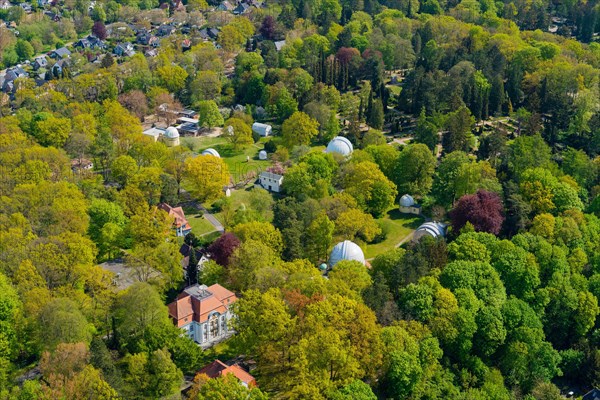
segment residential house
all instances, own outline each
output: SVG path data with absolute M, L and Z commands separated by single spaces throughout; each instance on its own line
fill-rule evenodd
M 250 9 L 250 5 L 246 3 L 242 2 L 241 2 L 231 11 L 236 15 L 240 15 L 244 14 Z
M 176 31 L 176 28 L 172 25 L 168 24 L 164 24 L 159 27 L 157 31 L 157 36 L 162 37 L 170 36 L 172 34 Z
M 79 172 L 83 171 L 92 170 L 94 165 L 92 161 L 89 160 L 84 158 L 80 158 L 82 159 L 75 159 L 71 160 L 71 168 L 73 172 Z
M 158 204 L 158 208 L 166 212 L 172 217 L 174 218 L 174 222 L 173 226 L 176 232 L 176 236 L 182 237 L 188 234 L 192 229 L 190 225 L 185 216 L 183 209 L 180 207 L 172 207 L 165 203 Z
M 62 59 L 58 61 L 51 67 L 51 69 L 50 70 L 53 76 L 57 78 L 59 78 L 63 76 L 63 72 L 66 67 L 68 67 L 68 63 L 67 59 Z
M 120 43 L 115 46 L 113 53 L 118 56 L 123 57 L 132 57 L 135 53 L 134 46 L 130 42 L 126 42 L 124 43 Z
M 46 68 L 48 65 L 48 61 L 46 57 L 44 56 L 39 56 L 35 58 L 33 63 L 32 64 L 34 71 L 36 71 L 42 68 Z
M 30 4 L 28 3 L 20 3 L 19 6 L 28 14 L 32 13 L 33 10 Z
M 181 46 L 182 46 L 182 50 L 183 52 L 187 51 L 192 48 L 192 43 L 190 39 L 187 38 L 183 40 Z
M 216 28 L 204 28 L 199 31 L 199 33 L 200 37 L 204 40 L 215 40 L 219 34 L 219 30 Z
M 283 182 L 283 175 L 281 175 L 266 171 L 260 173 L 259 178 L 254 187 L 261 187 L 269 191 L 279 193 L 281 189 L 281 186 Z
M 205 348 L 215 344 L 229 337 L 234 333 L 228 325 L 229 320 L 234 316 L 230 308 L 238 299 L 235 294 L 218 284 L 210 286 L 196 284 L 187 288 L 178 296 L 176 300 L 168 305 L 169 315 L 176 326 L 180 328 L 193 340 Z
M 48 16 L 51 20 L 55 22 L 59 22 L 61 19 L 61 15 L 48 10 L 46 10 L 45 12 L 44 10 L 44 15 Z
M 71 53 L 66 47 L 62 47 L 60 48 L 55 50 L 49 53 L 49 56 L 54 59 L 62 59 L 70 57 Z
M 172 3 L 172 11 L 175 12 L 185 12 L 186 10 L 186 8 L 182 0 L 174 0 Z
M 89 35 L 85 38 L 81 39 L 74 44 L 73 47 L 77 48 L 86 49 L 102 49 L 106 47 L 106 44 L 101 40 L 95 36 L 91 35 Z
M 204 250 L 201 248 L 194 248 L 189 245 L 185 243 L 181 245 L 179 250 L 180 254 L 184 257 L 182 260 L 182 266 L 186 271 L 189 264 L 189 260 L 192 248 L 194 251 L 195 255 L 198 262 L 197 266 L 201 269 L 202 265 L 208 261 L 209 259 L 205 254 Z
M 217 10 L 222 11 L 227 11 L 231 12 L 235 9 L 235 5 L 233 5 L 230 1 L 226 0 L 222 2 L 217 6 Z
M 158 53 L 156 49 L 149 49 L 145 51 L 145 57 L 149 57 L 148 58 L 152 57 L 156 57 Z
M 3 92 L 7 93 L 11 93 L 15 91 L 15 87 L 14 83 L 16 79 L 29 77 L 29 75 L 21 66 L 17 66 L 12 68 L 7 69 L 4 75 L 0 79 L 0 88 Z
M 146 30 L 140 30 L 137 34 L 136 39 L 138 44 L 145 45 L 149 45 L 150 38 L 153 36 L 151 33 Z
M 0 9 L 5 10 L 6 10 L 12 7 L 12 5 L 9 0 L 0 0 Z
M 216 360 L 201 369 L 197 374 L 204 374 L 213 379 L 230 374 L 234 375 L 240 382 L 240 384 L 248 388 L 256 387 L 256 381 L 254 377 L 247 372 L 241 367 L 238 364 L 228 365 L 224 363 L 219 360 Z

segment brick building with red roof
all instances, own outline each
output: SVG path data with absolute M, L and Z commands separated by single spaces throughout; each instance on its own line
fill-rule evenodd
M 238 364 L 228 365 L 224 363 L 219 360 L 215 360 L 215 361 L 201 369 L 197 374 L 206 374 L 209 378 L 214 379 L 229 374 L 233 374 L 240 382 L 243 386 L 251 388 L 256 386 L 256 382 L 254 377 L 247 372 L 241 367 Z
M 210 286 L 196 284 L 187 288 L 178 296 L 176 300 L 168 305 L 169 314 L 175 325 L 183 329 L 190 338 L 204 347 L 209 347 L 232 335 L 233 331 L 228 327 L 228 322 L 233 315 L 229 307 L 238 300 L 235 294 L 218 284 Z
M 177 236 L 183 237 L 187 235 L 192 229 L 190 225 L 185 216 L 183 209 L 180 207 L 172 207 L 165 203 L 158 204 L 158 208 L 168 213 L 172 217 L 174 218 L 174 222 L 173 226 L 176 231 Z

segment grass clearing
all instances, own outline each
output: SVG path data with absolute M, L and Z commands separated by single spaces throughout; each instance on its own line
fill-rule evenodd
M 378 222 L 383 230 L 386 234 L 386 239 L 378 243 L 370 244 L 366 246 L 365 256 L 368 260 L 380 254 L 393 249 L 404 239 L 416 229 L 423 221 L 421 217 L 407 214 L 403 214 L 397 209 L 390 210 L 384 217 L 377 219 Z
M 192 232 L 197 236 L 203 235 L 215 231 L 214 226 L 201 214 L 196 214 L 194 215 L 186 215 L 189 223 L 192 228 Z

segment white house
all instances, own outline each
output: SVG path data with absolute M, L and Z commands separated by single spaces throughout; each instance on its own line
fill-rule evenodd
M 272 173 L 267 171 L 263 171 L 259 176 L 258 183 L 254 186 L 260 187 L 273 192 L 279 193 L 283 182 L 283 175 Z
M 271 125 L 256 122 L 252 124 L 252 130 L 256 132 L 262 137 L 266 137 L 271 135 L 272 133 L 272 129 Z

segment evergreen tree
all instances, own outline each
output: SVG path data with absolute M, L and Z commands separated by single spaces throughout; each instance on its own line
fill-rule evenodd
M 189 263 L 187 269 L 188 284 L 191 285 L 198 283 L 198 261 L 194 247 L 190 247 L 189 259 Z

